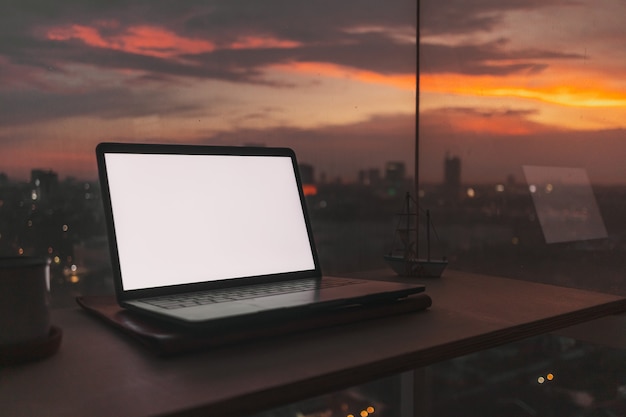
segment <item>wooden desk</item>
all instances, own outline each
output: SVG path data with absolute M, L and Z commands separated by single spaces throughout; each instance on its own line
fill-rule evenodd
M 433 306 L 428 311 L 307 332 L 170 359 L 156 358 L 122 334 L 115 332 L 77 308 L 53 311 L 53 322 L 64 330 L 64 339 L 59 353 L 44 361 L 0 370 L 0 405 L 3 415 L 38 416 L 142 416 L 163 414 L 225 416 L 245 415 L 441 361 L 608 315 L 626 311 L 626 298 L 617 296 L 513 280 L 449 271 L 442 279 L 426 281 L 427 291 L 433 298 Z M 379 272 L 376 277 L 391 277 L 391 273 Z

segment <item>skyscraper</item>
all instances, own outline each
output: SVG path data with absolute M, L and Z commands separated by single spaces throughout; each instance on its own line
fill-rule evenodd
M 385 169 L 385 180 L 389 182 L 400 182 L 404 181 L 406 173 L 406 167 L 404 162 L 387 162 Z
M 460 195 L 461 181 L 461 161 L 459 157 L 453 157 L 446 153 L 444 164 L 444 192 L 451 201 L 457 201 Z
M 459 157 L 453 157 L 447 154 L 445 159 L 444 176 L 444 184 L 446 188 L 459 188 L 461 184 L 461 161 Z

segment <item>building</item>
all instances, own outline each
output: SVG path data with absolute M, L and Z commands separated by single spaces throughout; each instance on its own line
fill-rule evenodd
M 453 157 L 447 154 L 444 162 L 444 184 L 447 189 L 459 189 L 461 184 L 461 161 L 459 157 Z
M 364 170 L 360 170 L 358 176 L 358 181 L 360 185 L 376 187 L 380 185 L 381 181 L 381 175 L 380 170 L 375 168 Z
M 33 201 L 37 201 L 45 203 L 50 201 L 58 191 L 59 187 L 59 183 L 58 174 L 51 170 L 33 169 L 31 172 L 31 197 Z
M 303 184 L 314 184 L 316 183 L 315 178 L 315 170 L 313 166 L 309 164 L 299 164 L 298 166 L 301 178 Z
M 385 180 L 390 183 L 403 182 L 406 177 L 406 167 L 404 162 L 396 162 L 392 161 L 386 163 L 385 170 Z

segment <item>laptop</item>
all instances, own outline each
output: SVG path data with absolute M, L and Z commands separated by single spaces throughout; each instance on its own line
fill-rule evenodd
M 287 148 L 122 143 L 101 143 L 95 148 L 107 227 L 117 302 L 123 307 L 190 328 L 251 323 L 315 314 L 347 306 L 391 302 L 424 291 L 424 284 L 397 283 L 323 276 L 312 232 L 295 153 Z

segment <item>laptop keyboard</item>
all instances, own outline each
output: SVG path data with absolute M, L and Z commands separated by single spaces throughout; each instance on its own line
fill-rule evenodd
M 143 302 L 166 309 L 172 309 L 196 306 L 268 296 L 291 293 L 356 284 L 362 281 L 345 279 L 323 278 L 321 282 L 311 279 L 296 280 L 243 286 L 230 288 L 208 290 L 204 291 L 155 297 L 142 300 Z

